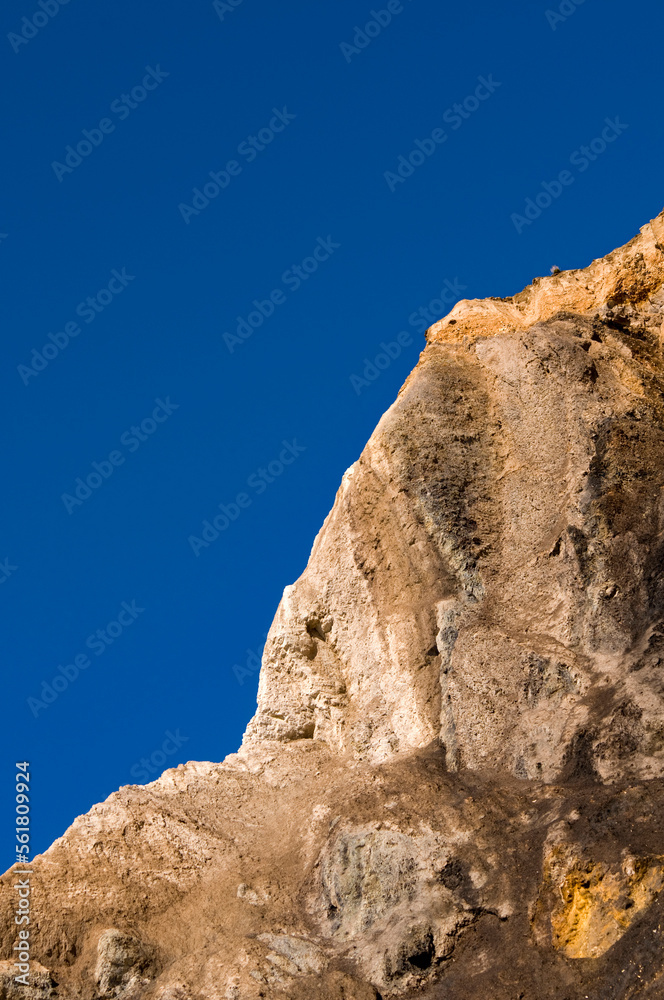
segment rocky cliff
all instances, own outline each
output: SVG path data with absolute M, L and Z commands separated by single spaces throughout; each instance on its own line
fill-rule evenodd
M 422 998 L 519 1000 L 653 1000 L 664 997 L 664 485 L 664 212 L 630 242 L 587 268 L 541 278 L 513 298 L 462 302 L 430 330 L 419 363 L 343 481 L 302 577 L 285 591 L 265 646 L 257 709 L 239 752 L 219 764 L 189 762 L 146 786 L 126 786 L 77 821 L 33 866 L 33 969 L 30 989 L 12 983 L 15 900 L 11 873 L 2 879 L 0 998 L 205 1000 Z

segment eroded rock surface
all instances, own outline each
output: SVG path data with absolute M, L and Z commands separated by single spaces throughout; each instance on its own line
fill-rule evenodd
M 125 787 L 82 817 L 33 866 L 33 985 L 17 994 L 9 963 L 14 945 L 12 876 L 3 877 L 0 998 L 79 1000 L 257 1000 L 263 998 L 363 1000 L 380 997 L 518 1000 L 658 1000 L 664 996 L 663 906 L 664 856 L 664 214 L 627 245 L 586 268 L 541 279 L 512 299 L 462 302 L 432 329 L 418 365 L 343 482 L 301 578 L 285 590 L 265 648 L 257 708 L 240 751 L 220 764 L 193 763 L 171 770 L 150 785 Z

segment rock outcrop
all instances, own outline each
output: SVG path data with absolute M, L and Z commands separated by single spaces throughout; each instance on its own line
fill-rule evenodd
M 33 864 L 33 983 L 27 990 L 12 983 L 13 897 L 11 873 L 2 878 L 3 935 L 0 998 L 204 1000 L 426 998 L 656 1000 L 664 996 L 664 809 L 664 212 L 627 245 L 584 269 L 540 278 L 515 298 L 462 302 L 428 332 L 422 358 L 343 481 L 302 577 L 285 591 L 264 650 L 257 709 L 239 752 L 220 764 L 190 763 L 168 771 L 151 785 L 125 787 L 91 810 Z

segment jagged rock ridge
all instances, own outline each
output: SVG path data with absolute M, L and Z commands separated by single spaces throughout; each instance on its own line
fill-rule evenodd
M 419 363 L 344 480 L 301 578 L 285 591 L 264 651 L 257 709 L 239 753 L 218 764 L 189 763 L 147 786 L 123 788 L 76 822 L 35 865 L 36 970 L 32 996 L 178 1000 L 384 996 L 468 998 L 664 997 L 660 890 L 664 884 L 664 626 L 664 213 L 624 247 L 584 269 L 543 278 L 512 299 L 462 302 L 430 331 Z M 1 905 L 12 912 L 11 878 L 4 877 Z M 15 938 L 8 918 L 2 955 L 9 959 Z M 8 966 L 1 995 L 15 996 Z

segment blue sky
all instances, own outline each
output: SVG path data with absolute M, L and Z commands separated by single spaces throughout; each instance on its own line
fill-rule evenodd
M 447 312 L 457 298 L 513 294 L 554 265 L 579 268 L 631 238 L 663 206 L 661 3 L 600 1 L 454 5 L 424 0 L 274 4 L 264 0 L 180 5 L 6 0 L 0 42 L 3 161 L 0 251 L 2 330 L 0 388 L 4 411 L 0 589 L 5 719 L 2 734 L 4 829 L 12 833 L 14 761 L 31 761 L 33 849 L 44 850 L 77 816 L 121 785 L 151 778 L 186 759 L 219 760 L 236 749 L 256 702 L 256 659 L 284 587 L 298 578 L 345 469 L 353 462 L 424 347 L 423 326 Z M 14 861 L 7 835 L 4 869 Z

